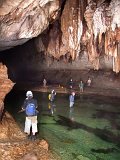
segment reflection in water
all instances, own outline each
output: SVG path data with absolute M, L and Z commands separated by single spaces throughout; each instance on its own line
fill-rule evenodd
M 73 108 L 68 108 L 68 102 L 69 104 L 68 97 L 70 95 L 57 94 L 57 96 L 54 103 L 50 103 L 48 99 L 48 94 L 42 93 L 36 93 L 34 94 L 36 99 L 38 99 L 38 104 L 40 112 L 38 115 L 38 126 L 40 130 L 39 135 L 40 139 L 43 138 L 47 140 L 49 144 L 52 151 L 60 155 L 61 159 L 64 160 L 86 159 L 93 160 L 120 160 L 120 103 L 119 99 L 114 98 L 114 99 L 98 96 L 92 95 L 86 96 L 88 95 L 80 95 L 80 97 L 76 96 L 76 102 Z M 11 95 L 10 99 L 7 99 L 8 104 L 7 102 L 6 106 L 9 106 L 9 111 L 11 109 L 17 122 L 21 123 L 24 127 L 24 117 L 23 113 L 19 114 L 15 112 L 19 110 L 16 106 L 21 106 L 20 102 L 23 102 L 24 97 L 25 93 L 18 92 Z M 19 103 L 18 101 L 19 98 Z
M 51 115 L 54 115 L 54 112 L 56 112 L 56 106 L 54 102 L 49 102 L 48 104 L 48 108 L 50 111 Z
M 74 107 L 71 107 L 69 111 L 69 117 L 71 121 L 74 121 Z
M 84 124 L 76 122 L 76 121 L 71 122 L 71 120 L 69 118 L 59 115 L 59 119 L 55 121 L 60 125 L 68 127 L 68 130 L 79 129 L 85 130 L 86 131 L 90 133 L 92 133 L 103 140 L 107 142 L 111 142 L 115 144 L 119 144 L 120 142 L 120 136 L 113 133 L 105 128 L 102 128 L 104 129 L 90 127 Z
M 97 109 L 95 114 L 92 115 L 93 118 L 99 119 L 103 119 L 103 118 L 108 120 L 111 124 L 111 128 L 113 129 L 120 130 L 120 125 L 118 121 L 120 113 L 120 112 L 109 111 L 101 109 L 102 110 L 98 109 Z

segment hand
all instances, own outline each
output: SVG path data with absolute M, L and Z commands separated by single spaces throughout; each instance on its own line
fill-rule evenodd
M 26 110 L 22 108 L 19 112 L 18 110 L 18 113 L 24 112 Z

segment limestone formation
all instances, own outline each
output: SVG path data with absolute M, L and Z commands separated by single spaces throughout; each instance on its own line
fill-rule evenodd
M 93 66 L 93 68 L 98 70 L 102 64 L 100 61 L 101 56 L 107 58 L 109 62 L 109 57 L 112 57 L 113 61 L 112 63 L 113 69 L 117 74 L 120 70 L 120 60 L 119 56 L 120 52 L 120 16 L 119 12 L 120 8 L 120 0 L 83 0 L 79 0 L 69 0 L 65 1 L 53 0 L 20 0 L 16 2 L 15 0 L 0 1 L 0 50 L 2 50 L 25 43 L 25 42 L 34 37 L 38 37 L 35 41 L 36 47 L 38 52 L 44 52 L 45 55 L 49 55 L 59 60 L 62 56 L 66 61 L 73 60 L 79 58 L 81 54 L 87 54 L 87 57 Z M 44 32 L 41 36 L 40 34 L 44 31 Z
M 6 95 L 7 95 L 14 85 L 14 84 L 8 77 L 7 71 L 7 67 L 1 63 L 0 64 L 0 112 L 1 114 L 4 108 L 4 100 Z
M 30 39 L 34 37 L 36 37 L 46 29 L 51 21 L 52 21 L 56 18 L 58 9 L 59 9 L 59 1 L 57 0 L 11 0 L 5 0 L 7 1 L 2 0 L 1 2 L 0 0 L 0 50 L 4 50 L 10 48 L 24 43 Z
M 65 64 L 77 60 L 82 59 L 76 63 L 76 67 L 82 65 L 77 63 L 82 61 L 84 63 L 85 63 L 84 67 L 80 67 L 83 69 L 91 69 L 91 64 L 93 69 L 97 70 L 102 67 L 103 63 L 103 58 L 106 65 L 110 61 L 113 71 L 117 73 L 120 72 L 120 4 L 120 0 L 0 0 L 0 52 L 6 50 L 22 44 L 33 38 L 32 43 L 30 42 L 31 46 L 27 46 L 26 53 L 27 57 L 25 60 L 23 56 L 22 61 L 15 62 L 16 66 L 19 65 L 19 67 L 14 68 L 14 65 L 9 66 L 12 73 L 18 69 L 18 73 L 22 73 L 18 78 L 18 80 L 23 73 L 23 68 L 27 70 L 27 72 L 30 68 L 33 72 L 39 60 L 36 55 L 32 56 L 30 54 L 33 52 L 39 53 L 37 55 L 43 55 L 44 59 L 47 58 L 58 61 L 62 59 Z M 3 155 L 1 160 L 6 158 L 10 160 L 19 159 L 30 159 L 30 156 L 37 160 L 37 157 L 41 157 L 43 160 L 48 158 L 48 146 L 47 142 L 43 141 L 32 144 L 28 142 L 24 141 L 24 136 L 13 123 L 13 119 L 6 113 L 6 121 L 3 120 L 0 126 L 1 130 L 0 135 L 2 141 L 4 140 L 8 142 L 4 143 L 0 143 L 1 150 L 0 151 L 0 155 Z M 6 66 L 0 63 L 0 113 L 2 113 L 4 106 L 4 101 L 5 97 L 10 91 L 15 84 L 9 79 Z M 26 65 L 26 61 L 35 62 L 30 65 Z M 32 151 L 34 147 L 34 153 L 28 155 L 28 151 Z M 19 51 L 15 50 L 20 57 L 22 49 Z M 17 135 L 12 132 L 13 127 L 17 134 Z M 11 55 L 17 59 L 19 59 L 16 55 Z M 42 60 L 39 63 L 44 63 L 42 58 L 39 56 Z M 23 140 L 20 144 L 19 138 Z M 109 79 L 105 80 L 110 84 Z M 17 139 L 19 142 L 14 143 Z M 112 59 L 112 62 L 109 60 Z M 119 85 L 119 82 L 116 83 Z M 50 66 L 50 62 L 48 66 Z M 63 67 L 64 70 L 64 64 Z
M 118 73 L 120 70 L 120 16 L 119 12 L 120 8 L 120 0 L 93 0 L 89 1 L 85 0 L 84 2 L 81 0 L 80 1 L 74 0 L 68 0 L 65 4 L 60 17 L 54 24 L 49 27 L 47 32 L 41 36 L 38 37 L 36 41 L 36 47 L 39 52 L 43 52 L 47 55 L 53 56 L 55 58 L 59 60 L 62 56 L 68 63 L 70 59 L 74 60 L 78 58 L 82 55 L 87 54 L 87 59 L 92 64 L 94 69 L 97 70 L 102 67 L 103 61 L 102 63 L 101 58 L 105 61 L 106 65 L 112 58 L 112 63 L 111 65 L 114 72 Z
M 87 33 L 89 38 L 87 38 L 88 42 L 88 46 L 89 48 L 88 53 L 90 61 L 93 62 L 94 65 L 96 69 L 99 69 L 99 57 L 103 54 L 109 56 L 107 57 L 112 56 L 113 60 L 113 72 L 114 70 L 117 74 L 120 70 L 120 55 L 119 57 L 120 51 L 119 47 L 120 43 L 120 38 L 119 34 L 120 30 L 120 18 L 119 14 L 120 6 L 120 1 L 118 0 L 112 0 L 111 2 L 109 1 L 102 1 L 102 3 L 96 3 L 93 1 L 90 2 L 86 10 L 85 14 L 85 18 L 87 23 L 88 29 Z
M 39 140 L 39 139 L 35 141 L 28 141 L 26 138 L 26 136 L 22 131 L 16 122 L 10 114 L 6 112 L 4 117 L 2 123 L 0 123 L 0 160 L 17 160 L 15 159 L 22 160 L 54 160 L 57 158 L 52 155 L 51 154 L 48 150 L 49 145 L 48 144 L 45 140 Z

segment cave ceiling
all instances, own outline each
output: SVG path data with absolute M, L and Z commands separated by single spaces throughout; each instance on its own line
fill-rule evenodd
M 120 7 L 120 0 L 71 0 L 9 0 L 1 0 L 0 3 L 0 51 L 2 51 L 22 44 L 35 37 L 37 37 L 34 40 L 36 45 L 36 49 L 38 53 L 44 52 L 45 55 L 50 55 L 57 59 L 64 57 L 68 62 L 70 58 L 74 61 L 75 59 L 79 58 L 81 54 L 86 54 L 89 61 L 93 66 L 94 69 L 98 70 L 100 67 L 100 56 L 105 57 L 106 61 L 109 61 L 109 57 L 112 57 L 112 61 L 113 71 L 117 73 L 120 71 L 120 13 L 119 15 Z
M 6 1 L 2 0 L 0 2 L 0 50 L 4 50 L 24 43 L 30 39 L 34 37 L 36 37 L 46 29 L 51 21 L 56 18 L 58 9 L 59 9 L 59 1 L 57 0 L 4 0 Z

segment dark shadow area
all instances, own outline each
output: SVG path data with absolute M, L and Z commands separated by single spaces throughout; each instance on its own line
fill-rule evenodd
M 87 102 L 92 102 L 96 104 L 102 105 L 105 104 L 109 104 L 107 105 L 111 104 L 109 105 L 114 104 L 115 107 L 119 107 L 120 106 L 119 97 L 112 97 L 104 95 L 100 95 L 90 94 L 88 95 L 80 95 L 81 100 Z
M 73 121 L 70 120 L 70 119 L 63 116 L 59 115 L 59 120 L 55 120 L 58 125 L 60 125 L 68 127 L 68 130 L 79 129 L 81 129 L 93 134 L 103 140 L 107 142 L 111 142 L 115 144 L 119 144 L 120 142 L 120 135 L 116 135 L 112 133 L 113 132 L 107 130 L 106 128 L 104 129 L 94 128 L 84 125 L 84 124 Z
M 3 118 L 5 115 L 6 109 L 4 107 L 3 112 L 0 113 L 0 122 L 2 123 Z
M 119 150 L 115 149 L 117 148 L 110 148 L 104 149 L 100 148 L 102 149 L 91 149 L 92 152 L 97 153 L 101 153 L 108 154 Z
M 108 120 L 111 124 L 112 129 L 120 130 L 120 125 L 118 121 L 116 120 L 119 119 L 120 113 L 120 112 L 115 112 L 111 111 L 101 110 L 98 109 L 96 113 L 94 114 L 93 114 L 92 118 L 104 119 Z

